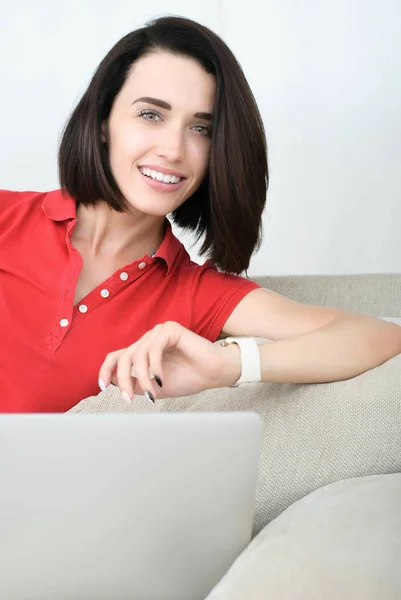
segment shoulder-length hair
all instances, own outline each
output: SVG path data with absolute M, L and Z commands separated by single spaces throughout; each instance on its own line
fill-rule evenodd
M 209 29 L 189 19 L 177 17 L 162 17 L 152 21 L 146 26 L 124 36 L 109 52 L 99 65 L 86 91 L 73 112 L 65 127 L 60 144 L 58 160 L 60 184 L 78 203 L 89 205 L 104 201 L 113 209 L 121 212 L 128 209 L 128 205 L 117 185 L 110 168 L 107 147 L 102 141 L 102 122 L 108 118 L 115 98 L 122 87 L 133 63 L 146 54 L 159 50 L 190 57 L 198 61 L 207 72 L 214 75 L 216 82 L 216 94 L 212 130 L 210 162 L 206 177 L 194 194 L 171 214 L 176 225 L 195 232 L 197 240 L 204 238 L 200 251 L 220 269 L 228 273 L 241 273 L 248 268 L 252 253 L 260 246 L 262 234 L 262 214 L 265 206 L 268 183 L 267 149 L 263 124 L 256 102 L 238 61 L 222 39 Z

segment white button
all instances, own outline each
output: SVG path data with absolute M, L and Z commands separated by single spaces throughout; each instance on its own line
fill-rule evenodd
M 60 324 L 61 327 L 66 327 L 70 324 L 69 323 L 68 319 L 64 319 L 66 318 L 62 319 L 61 319 L 59 324 Z
M 107 289 L 102 289 L 100 293 L 100 294 L 103 298 L 107 298 L 108 297 L 110 293 L 109 292 Z
M 142 269 L 146 267 L 146 265 L 147 267 L 146 262 L 142 262 L 138 265 L 138 269 Z
M 123 281 L 127 281 L 128 277 L 128 273 L 126 272 L 121 272 L 120 275 L 120 279 Z
M 88 308 L 85 304 L 81 304 L 78 309 L 82 313 L 86 313 L 88 309 Z

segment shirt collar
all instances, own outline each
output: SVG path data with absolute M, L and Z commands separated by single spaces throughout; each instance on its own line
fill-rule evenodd
M 59 189 L 47 193 L 45 198 L 42 204 L 42 208 L 46 216 L 53 221 L 62 221 L 76 218 L 76 202 L 64 189 Z M 165 234 L 161 244 L 153 257 L 163 259 L 167 265 L 167 273 L 169 272 L 178 253 L 183 246 L 173 233 L 170 222 L 166 218 L 166 223 Z
M 55 221 L 62 221 L 73 218 L 76 218 L 76 202 L 65 190 L 59 189 L 47 193 L 42 205 L 42 209 L 47 217 Z
M 177 256 L 183 246 L 182 244 L 172 232 L 172 228 L 170 223 L 166 218 L 166 223 L 165 234 L 161 244 L 153 257 L 157 258 L 158 257 L 164 259 L 167 265 L 167 274 L 172 267 L 173 263 Z

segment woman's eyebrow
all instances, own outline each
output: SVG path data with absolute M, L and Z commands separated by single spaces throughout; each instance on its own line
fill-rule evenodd
M 159 99 L 145 96 L 137 99 L 131 104 L 134 104 L 140 102 L 146 102 L 167 110 L 171 110 L 172 106 L 164 100 Z M 213 117 L 212 113 L 206 112 L 198 112 L 194 114 L 194 117 L 199 118 L 210 121 L 212 121 Z

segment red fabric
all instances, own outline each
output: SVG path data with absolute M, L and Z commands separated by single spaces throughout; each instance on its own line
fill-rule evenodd
M 131 344 L 157 324 L 170 320 L 176 321 L 206 338 L 215 342 L 229 315 L 243 297 L 258 286 L 247 279 L 219 273 L 210 263 L 200 266 L 191 261 L 184 247 L 173 234 L 169 224 L 162 244 L 153 258 L 145 256 L 124 267 L 90 293 L 78 305 L 73 306 L 74 292 L 82 264 L 81 256 L 71 243 L 71 236 L 76 220 L 76 202 L 60 190 L 47 193 L 0 191 L 0 412 L 64 412 L 85 397 L 99 393 L 97 382 L 98 371 L 107 353 Z M 119 277 L 122 272 L 129 274 L 125 282 Z M 105 298 L 99 292 L 107 289 L 110 295 Z M 62 328 L 60 321 L 68 319 L 68 326 Z M 79 312 L 80 305 L 87 306 L 87 312 Z M 143 269 L 139 268 L 140 263 L 147 263 Z

